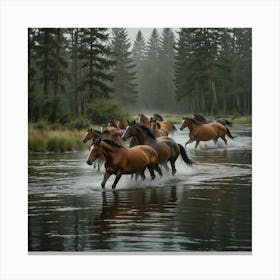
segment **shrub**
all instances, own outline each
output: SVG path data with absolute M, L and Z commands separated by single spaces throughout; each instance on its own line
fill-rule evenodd
M 77 129 L 79 130 L 87 128 L 91 126 L 91 124 L 89 120 L 85 118 L 77 118 L 73 120 L 69 123 L 69 128 L 72 129 Z
M 100 98 L 95 100 L 88 105 L 87 111 L 87 115 L 90 120 L 94 123 L 101 124 L 109 122 L 111 120 L 116 120 L 122 118 L 124 119 L 129 117 L 129 114 L 125 111 L 117 100 L 113 99 Z

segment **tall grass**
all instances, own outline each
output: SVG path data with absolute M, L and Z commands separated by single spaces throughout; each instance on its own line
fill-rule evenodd
M 85 130 L 59 130 L 37 129 L 29 127 L 28 134 L 28 148 L 29 152 L 58 152 L 73 151 L 82 149 L 88 146 L 81 142 L 83 137 Z

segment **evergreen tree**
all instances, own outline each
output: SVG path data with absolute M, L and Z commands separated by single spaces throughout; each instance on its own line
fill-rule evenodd
M 160 40 L 159 66 L 159 90 L 158 103 L 159 109 L 165 112 L 172 111 L 175 107 L 174 83 L 173 79 L 174 75 L 174 46 L 175 42 L 174 35 L 173 31 L 169 28 L 164 28 L 161 35 Z
M 140 105 L 144 104 L 144 90 L 143 86 L 144 82 L 144 68 L 146 49 L 146 43 L 141 31 L 139 30 L 135 39 L 132 51 L 134 64 L 136 65 L 136 76 L 138 96 L 138 104 L 140 104 Z
M 137 102 L 137 97 L 136 84 L 135 82 L 136 78 L 135 65 L 133 62 L 132 54 L 130 50 L 131 45 L 125 28 L 112 28 L 112 37 L 111 46 L 115 60 L 115 64 L 113 68 L 114 74 L 113 86 L 115 95 L 117 99 L 121 101 L 125 105 L 129 105 Z
M 159 65 L 160 43 L 160 39 L 158 31 L 155 29 L 153 29 L 152 33 L 147 43 L 146 59 L 144 69 L 144 80 L 145 82 L 143 86 L 144 88 L 144 104 L 145 108 L 152 109 L 157 108 L 158 99 L 160 95 L 159 88 Z
M 112 74 L 109 71 L 112 65 L 114 64 L 112 58 L 112 53 L 108 45 L 108 41 L 109 37 L 108 29 L 104 28 L 84 28 L 80 30 L 81 41 L 78 50 L 78 57 L 81 61 L 81 81 L 79 86 L 79 90 L 82 94 L 81 110 L 84 114 L 86 105 L 95 98 L 105 97 L 109 97 L 109 93 L 113 91 L 110 81 L 111 82 L 113 78 Z

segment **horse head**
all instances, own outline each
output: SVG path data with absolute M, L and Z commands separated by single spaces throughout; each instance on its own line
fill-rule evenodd
M 135 120 L 131 122 L 127 121 L 127 125 L 128 124 L 125 130 L 122 135 L 122 137 L 121 137 L 123 141 L 125 141 L 129 138 L 133 136 L 135 136 L 136 133 L 135 128 L 136 122 Z
M 84 142 L 82 143 L 85 143 L 89 140 L 93 138 L 93 129 L 92 128 L 88 128 L 88 130 L 86 131 L 82 141 Z
M 90 165 L 92 165 L 94 161 L 98 158 L 100 158 L 103 154 L 103 149 L 101 145 L 100 146 L 101 140 L 101 138 L 97 139 L 95 139 L 92 143 L 87 160 L 87 164 Z

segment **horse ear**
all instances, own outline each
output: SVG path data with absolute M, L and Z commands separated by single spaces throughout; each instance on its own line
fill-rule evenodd
M 135 119 L 133 122 L 133 125 L 137 124 L 136 123 Z

